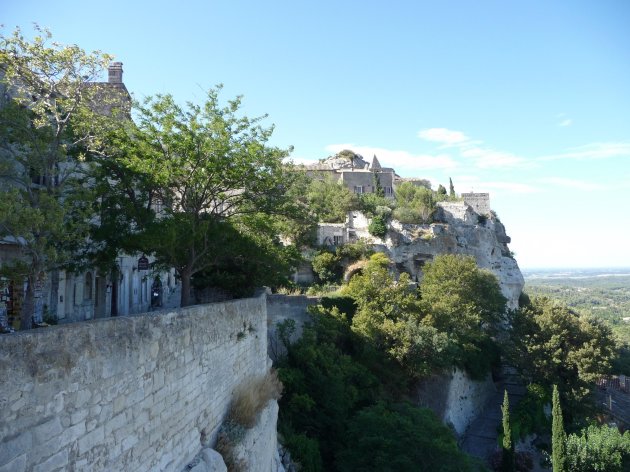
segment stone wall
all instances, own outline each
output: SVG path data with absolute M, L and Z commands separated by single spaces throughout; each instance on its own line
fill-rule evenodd
M 228 406 L 233 388 L 249 376 L 264 373 L 268 368 L 266 302 L 263 297 L 190 307 L 170 312 L 104 319 L 0 336 L 0 471 L 115 470 L 147 471 L 151 470 L 180 471 L 200 451 L 202 442 L 213 442 Z
M 477 381 L 470 379 L 466 373 L 458 369 L 454 369 L 452 373 L 436 375 L 420 383 L 417 390 L 417 403 L 421 406 L 430 407 L 444 423 L 452 426 L 457 436 L 461 437 L 466 430 L 483 409 L 489 398 L 497 390 L 489 373 L 484 381 Z
M 269 341 L 268 343 L 269 355 L 272 360 L 277 360 L 278 356 L 284 352 L 284 348 L 278 337 L 277 328 L 277 324 L 289 319 L 295 321 L 295 331 L 291 339 L 292 343 L 296 341 L 301 337 L 304 324 L 311 320 L 308 310 L 308 306 L 319 304 L 320 298 L 316 297 L 302 296 L 292 296 L 276 294 L 267 296 L 268 335 Z
M 473 208 L 475 212 L 481 215 L 486 215 L 490 214 L 491 208 L 490 209 L 489 193 L 462 193 L 461 195 L 465 203 L 469 205 Z

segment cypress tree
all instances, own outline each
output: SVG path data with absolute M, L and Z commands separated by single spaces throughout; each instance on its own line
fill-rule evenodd
M 501 408 L 502 412 L 503 440 L 502 438 L 502 470 L 505 472 L 510 472 L 514 471 L 514 455 L 510 422 L 509 403 L 509 399 L 507 390 L 504 390 L 504 400 Z
M 451 197 L 455 197 L 456 195 L 454 188 L 454 186 L 451 178 L 449 176 L 449 181 L 450 187 L 449 196 Z
M 553 472 L 566 472 L 566 436 L 563 425 L 562 413 L 557 385 L 554 385 L 552 399 L 552 462 Z

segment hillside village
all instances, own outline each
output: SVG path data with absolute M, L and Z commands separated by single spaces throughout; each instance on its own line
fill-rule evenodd
M 547 299 L 529 298 L 504 225 L 491 207 L 488 193 L 457 193 L 453 181 L 434 189 L 424 177 L 402 178 L 391 168 L 347 149 L 307 167 L 290 164 L 289 150 L 268 145 L 272 129 L 239 114 L 240 98 L 222 106 L 218 88 L 209 90 L 203 105 L 180 106 L 171 95 L 150 97 L 142 104 L 133 102 L 123 80 L 123 63 L 76 49 L 68 59 L 62 46 L 33 48 L 18 34 L 2 38 L 0 177 L 0 471 L 123 470 L 206 471 L 501 470 L 550 470 L 589 470 L 580 452 L 583 442 L 606 436 L 617 452 L 606 459 L 621 466 L 630 462 L 630 433 L 622 434 L 607 414 L 591 402 L 591 395 L 607 376 L 620 352 L 608 326 Z M 101 83 L 99 74 L 106 68 L 109 80 Z

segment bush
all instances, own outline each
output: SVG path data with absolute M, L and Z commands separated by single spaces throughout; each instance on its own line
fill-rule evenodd
M 356 301 L 351 296 L 337 295 L 329 295 L 321 298 L 321 305 L 328 310 L 332 310 L 333 307 L 336 307 L 341 313 L 345 314 L 351 323 L 352 318 L 356 312 L 357 308 Z
M 341 276 L 341 267 L 339 263 L 339 258 L 334 254 L 326 251 L 322 251 L 313 258 L 312 263 L 313 270 L 317 275 L 321 282 L 325 283 L 330 283 L 338 281 Z
M 368 226 L 368 231 L 371 235 L 382 238 L 387 234 L 387 225 L 383 217 L 379 215 L 375 215 L 372 219 Z
M 248 378 L 238 386 L 234 392 L 234 396 L 228 414 L 228 419 L 246 428 L 250 428 L 254 426 L 260 413 L 268 403 L 272 399 L 278 400 L 281 395 L 283 386 L 279 379 L 275 370 L 271 370 L 266 374 L 261 376 Z
M 567 470 L 574 472 L 588 472 L 593 471 L 620 472 L 630 470 L 630 432 L 620 433 L 616 427 L 600 426 L 590 426 L 582 431 L 581 435 L 572 434 L 567 438 L 566 447 L 566 460 Z
M 340 451 L 337 457 L 337 467 L 341 472 L 362 471 L 395 471 L 399 472 L 410 471 L 457 471 L 474 470 L 474 466 L 468 457 L 460 451 L 450 430 L 439 421 L 432 411 L 405 403 L 397 404 L 379 403 L 361 410 L 351 420 L 348 428 L 347 447 Z

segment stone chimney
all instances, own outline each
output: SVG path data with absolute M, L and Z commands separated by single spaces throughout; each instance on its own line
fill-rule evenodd
M 114 62 L 109 65 L 108 72 L 108 83 L 116 83 L 121 84 L 123 83 L 122 78 L 123 71 L 122 66 L 122 62 Z

